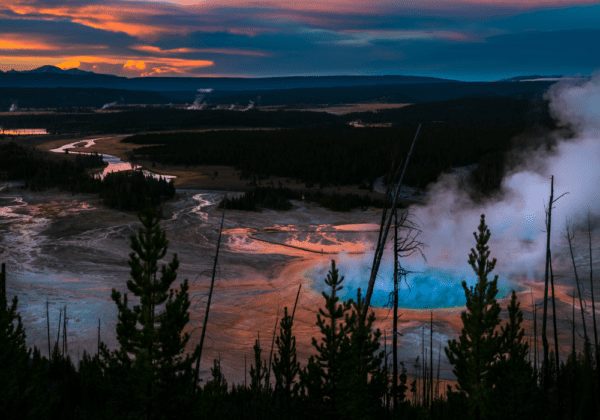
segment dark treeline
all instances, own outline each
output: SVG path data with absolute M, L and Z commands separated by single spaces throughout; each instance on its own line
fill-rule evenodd
M 56 188 L 75 193 L 80 192 L 89 193 L 98 192 L 98 181 L 88 174 L 94 170 L 99 170 L 105 165 L 101 156 L 96 154 L 84 155 L 60 156 L 47 154 L 30 147 L 25 146 L 12 142 L 0 143 L 0 180 L 24 180 L 26 188 L 37 191 L 52 188 Z
M 446 344 L 445 351 L 457 381 L 439 393 L 439 374 L 434 374 L 432 356 L 422 358 L 423 373 L 408 377 L 406 369 L 399 370 L 397 379 L 391 378 L 387 350 L 382 344 L 381 331 L 374 327 L 375 315 L 366 309 L 360 289 L 355 299 L 343 302 L 339 296 L 345 281 L 333 261 L 325 282 L 326 286 L 316 320 L 319 332 L 312 340 L 312 354 L 304 365 L 297 358 L 294 323 L 295 307 L 286 307 L 273 336 L 273 357 L 257 336 L 253 349 L 254 358 L 249 361 L 248 380 L 241 384 L 229 384 L 223 374 L 219 360 L 213 360 L 210 379 L 200 386 L 194 373 L 194 364 L 199 362 L 200 348 L 192 346 L 188 328 L 190 305 L 187 280 L 177 282 L 178 259 L 176 254 L 164 265 L 160 261 L 166 254 L 168 242 L 156 216 L 144 213 L 140 217 L 143 227 L 131 238 L 130 273 L 126 294 L 113 290 L 112 297 L 118 312 L 116 349 L 110 349 L 99 340 L 97 351 L 85 354 L 76 365 L 68 355 L 68 313 L 65 307 L 58 335 L 48 331 L 48 349 L 27 349 L 16 297 L 8 303 L 4 265 L 0 277 L 0 407 L 5 419 L 39 418 L 132 419 L 236 418 L 245 419 L 317 418 L 348 419 L 392 418 L 408 419 L 598 419 L 598 365 L 594 357 L 573 351 L 568 360 L 558 366 L 549 366 L 550 375 L 542 377 L 537 364 L 532 364 L 519 301 L 514 291 L 505 309 L 496 300 L 498 276 L 492 275 L 497 261 L 491 257 L 488 242 L 491 234 L 482 216 L 468 260 L 478 281 L 470 288 L 463 282 L 466 302 L 460 335 Z
M 99 194 L 105 204 L 110 207 L 122 210 L 131 211 L 138 211 L 147 207 L 154 208 L 158 207 L 164 201 L 175 197 L 175 188 L 172 182 L 163 178 L 157 178 L 147 175 L 140 171 L 134 171 L 114 172 L 109 174 L 102 180 L 101 187 Z
M 143 146 L 134 150 L 132 158 L 179 165 L 195 165 L 202 164 L 235 166 L 247 178 L 273 175 L 298 179 L 312 185 L 372 185 L 375 179 L 386 174 L 396 157 L 405 154 L 414 135 L 416 125 L 408 124 L 400 127 L 390 128 L 362 128 L 358 129 L 347 127 L 261 131 L 218 131 L 199 133 L 184 133 L 137 135 L 123 140 Z M 484 163 L 491 159 L 500 162 L 504 161 L 504 154 L 514 146 L 510 139 L 523 131 L 525 125 L 517 122 L 503 121 L 502 123 L 477 125 L 466 122 L 433 123 L 425 125 L 416 147 L 406 178 L 407 185 L 423 187 L 435 180 L 442 173 L 456 167 Z M 500 184 L 502 170 L 488 173 L 488 165 L 482 164 L 474 182 L 485 190 L 492 189 Z
M 321 191 L 309 190 L 299 190 L 280 187 L 257 187 L 238 196 L 231 197 L 227 196 L 220 202 L 219 207 L 234 210 L 257 211 L 261 209 L 286 210 L 290 210 L 292 207 L 290 200 L 304 200 L 316 203 L 324 207 L 334 211 L 349 211 L 357 208 L 364 209 L 371 207 L 381 207 L 383 204 L 382 200 L 372 198 L 365 194 L 361 195 L 352 193 L 326 193 Z
M 257 187 L 252 190 L 245 192 L 241 195 L 232 197 L 227 196 L 222 199 L 219 205 L 220 208 L 236 210 L 257 211 L 263 208 L 278 210 L 288 210 L 292 208 L 291 199 L 301 199 L 301 194 L 293 190 L 285 188 Z
M 55 113 L 37 114 L 5 114 L 0 117 L 0 126 L 7 128 L 38 127 L 47 129 L 49 133 L 58 134 L 85 133 L 89 134 L 104 133 L 132 133 L 148 131 L 161 131 L 218 127 L 280 127 L 321 126 L 340 124 L 340 119 L 335 116 L 321 112 L 281 111 L 266 111 L 250 110 L 245 112 L 222 110 L 205 110 L 201 111 L 180 109 L 165 107 L 140 107 L 132 109 L 108 112 Z
M 15 180 L 24 181 L 24 187 L 36 191 L 55 188 L 73 193 L 89 193 L 98 194 L 106 205 L 113 208 L 129 211 L 139 211 L 147 207 L 157 207 L 164 201 L 174 197 L 175 189 L 172 182 L 144 175 L 141 171 L 131 171 L 110 173 L 102 179 L 93 174 L 105 166 L 101 156 L 96 154 L 85 155 L 75 154 L 67 156 L 54 155 L 42 152 L 32 147 L 23 146 L 13 142 L 0 143 L 0 180 Z
M 149 92 L 113 89 L 77 88 L 12 88 L 0 87 L 0 111 L 5 111 L 14 104 L 21 108 L 32 108 L 75 109 L 79 107 L 92 107 L 99 108 L 108 103 L 141 104 L 168 103 L 170 98 L 157 92 Z M 193 99 L 193 93 L 187 95 Z

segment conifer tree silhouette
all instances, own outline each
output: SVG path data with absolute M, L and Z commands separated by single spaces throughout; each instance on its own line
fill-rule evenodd
M 118 320 L 116 328 L 116 334 L 119 347 L 109 358 L 129 375 L 129 404 L 133 407 L 138 406 L 142 412 L 138 414 L 147 418 L 162 418 L 167 412 L 171 416 L 185 409 L 181 403 L 193 388 L 193 373 L 192 369 L 193 355 L 185 352 L 189 334 L 183 331 L 189 320 L 189 310 L 188 283 L 185 279 L 176 290 L 172 288 L 176 280 L 179 263 L 176 254 L 168 264 L 159 266 L 160 262 L 166 255 L 168 243 L 165 233 L 160 227 L 158 218 L 154 212 L 146 212 L 139 215 L 142 227 L 137 234 L 131 237 L 131 251 L 129 260 L 130 278 L 127 282 L 127 289 L 137 298 L 134 304 L 130 306 L 128 293 L 122 294 L 113 288 L 112 297 L 118 308 Z
M 26 338 L 20 315 L 18 311 L 18 299 L 15 295 L 10 303 L 7 299 L 6 284 L 6 273 L 5 264 L 1 264 L 0 273 L 0 399 L 0 413 L 7 418 L 16 418 L 23 414 L 22 410 L 26 401 L 26 397 L 29 353 L 26 346 Z
M 320 339 L 313 337 L 312 344 L 317 353 L 309 358 L 307 365 L 302 374 L 304 388 L 309 397 L 321 400 L 333 410 L 335 410 L 338 396 L 338 389 L 340 385 L 342 364 L 341 356 L 343 344 L 347 339 L 347 326 L 344 319 L 346 314 L 350 309 L 348 304 L 340 301 L 338 293 L 343 288 L 342 284 L 344 279 L 339 273 L 333 260 L 330 269 L 325 280 L 328 290 L 322 293 L 325 303 L 324 307 L 319 309 L 316 322 L 321 334 Z
M 468 287 L 466 281 L 462 282 L 466 300 L 466 311 L 462 312 L 461 317 L 463 326 L 458 340 L 454 339 L 449 341 L 445 351 L 457 380 L 457 390 L 468 397 L 469 408 L 471 417 L 477 420 L 488 417 L 490 406 L 491 392 L 494 380 L 493 369 L 498 357 L 501 347 L 501 340 L 496 329 L 500 323 L 500 307 L 496 300 L 498 277 L 488 278 L 496 266 L 496 259 L 491 259 L 488 244 L 491 234 L 485 222 L 485 216 L 481 215 L 478 231 L 473 234 L 476 242 L 475 248 L 471 249 L 468 261 L 478 279 L 474 286 Z
M 300 369 L 296 353 L 296 339 L 293 333 L 293 319 L 288 313 L 288 308 L 284 307 L 284 315 L 280 322 L 280 329 L 279 335 L 276 339 L 277 352 L 274 356 L 273 365 L 273 370 L 275 378 L 275 393 L 283 396 L 285 400 L 289 400 L 297 390 L 295 386 L 297 377 Z

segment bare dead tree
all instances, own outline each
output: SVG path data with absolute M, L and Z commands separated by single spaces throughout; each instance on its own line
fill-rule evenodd
M 269 356 L 269 360 L 267 374 L 267 382 L 270 383 L 270 379 L 272 363 L 273 351 L 274 351 L 275 339 L 277 332 L 277 326 L 279 322 L 279 305 L 278 305 L 275 319 L 273 329 L 271 346 Z
M 398 348 L 398 309 L 399 287 L 399 268 L 398 245 L 398 230 L 397 211 L 394 214 L 395 221 L 394 232 L 394 256 L 393 289 L 393 307 L 392 330 L 392 398 L 394 411 L 396 411 L 398 403 Z
M 430 335 L 429 358 L 429 396 L 428 398 L 430 406 L 433 400 L 433 313 L 434 312 L 430 311 Z
M 292 324 L 295 318 L 295 315 L 298 303 L 301 290 L 302 286 L 302 285 L 300 282 L 298 289 L 295 300 L 292 312 L 292 317 L 291 315 Z
M 532 303 L 533 323 L 534 340 L 533 347 L 534 351 L 533 352 L 534 362 L 533 364 L 534 368 L 534 372 L 537 378 L 538 368 L 538 347 L 537 324 L 537 305 L 534 298 L 532 290 L 531 292 L 530 290 Z
M 46 312 L 47 340 L 48 354 L 48 358 L 52 357 L 51 356 L 51 347 L 50 330 L 49 311 L 49 303 L 47 298 L 46 300 Z
M 397 351 L 399 334 L 398 329 L 399 284 L 402 278 L 409 273 L 401 267 L 400 258 L 405 258 L 416 253 L 423 255 L 422 250 L 423 245 L 419 238 L 421 232 L 414 223 L 409 220 L 409 212 L 403 211 L 398 216 L 398 210 L 394 208 L 394 225 L 393 252 L 394 256 L 393 293 L 392 341 L 392 397 L 395 408 L 398 404 L 398 356 Z
M 194 387 L 197 386 L 199 379 L 200 364 L 208 321 L 213 292 L 220 248 L 224 221 L 225 211 L 223 210 L 220 223 L 219 231 L 215 256 L 213 264 L 211 280 L 205 314 L 202 329 L 200 341 L 197 350 L 197 356 L 195 368 L 195 374 Z
M 547 336 L 547 321 L 548 305 L 549 283 L 552 288 L 553 315 L 555 340 L 555 349 L 558 350 L 556 322 L 553 275 L 551 273 L 552 269 L 551 260 L 551 239 L 552 217 L 552 211 L 555 204 L 564 194 L 556 198 L 554 196 L 554 176 L 551 176 L 550 194 L 547 208 L 546 209 L 546 259 L 545 264 L 544 287 L 543 315 L 542 324 L 543 367 L 543 373 L 542 378 L 544 386 L 544 391 L 547 391 L 550 377 L 549 354 L 549 348 Z M 559 360 L 558 352 L 556 352 L 556 362 Z M 557 362 L 557 368 L 559 366 Z
M 547 334 L 547 317 L 548 303 L 550 260 L 551 223 L 551 219 L 554 196 L 554 178 L 552 175 L 551 180 L 551 186 L 549 204 L 546 213 L 546 260 L 545 265 L 544 288 L 543 314 L 542 327 L 543 362 L 543 373 L 544 389 L 547 389 L 548 382 L 550 373 L 549 368 L 549 354 Z
M 590 346 L 589 337 L 587 331 L 584 308 L 584 302 L 582 296 L 580 282 L 574 255 L 572 242 L 575 236 L 570 227 L 567 223 L 566 230 L 566 238 L 568 242 L 570 254 L 571 259 L 574 272 L 574 276 L 576 285 L 579 303 L 583 329 L 584 335 L 584 353 L 587 364 L 590 360 Z
M 68 321 L 67 312 L 67 305 L 64 305 L 63 327 L 62 351 L 63 356 L 67 355 L 68 350 L 67 335 L 67 319 Z
M 598 347 L 598 337 L 597 332 L 596 313 L 595 300 L 593 278 L 593 261 L 592 244 L 592 240 L 591 217 L 588 211 L 587 223 L 588 237 L 589 261 L 589 274 L 590 290 L 592 306 L 593 329 L 594 335 L 594 342 L 595 358 L 598 369 L 599 358 L 600 355 Z
M 440 398 L 440 375 L 441 355 L 442 351 L 441 346 L 441 342 L 440 340 L 438 347 L 438 358 L 437 367 L 436 384 L 436 388 L 435 392 L 436 398 Z
M 59 308 L 59 318 L 57 332 L 57 336 L 54 347 L 58 352 L 58 348 L 60 340 L 60 336 L 62 321 L 62 308 Z
M 559 344 L 557 322 L 556 300 L 555 297 L 554 274 L 553 269 L 552 260 L 550 260 L 550 278 L 551 288 L 552 314 L 553 326 L 554 346 L 555 360 L 557 372 L 560 366 Z
M 386 193 L 386 200 L 383 208 L 377 242 L 373 258 L 373 262 L 366 294 L 365 299 L 364 311 L 361 315 L 361 320 L 364 324 L 367 315 L 380 265 L 386 245 L 389 232 L 394 218 L 394 214 L 397 208 L 403 180 L 417 140 L 420 134 L 422 125 L 419 123 L 403 165 L 400 165 L 395 171 L 388 185 Z
M 575 294 L 573 294 L 572 297 L 572 312 L 571 316 L 572 326 L 572 351 L 571 351 L 573 362 L 575 362 L 576 358 L 576 349 L 575 330 L 576 332 L 575 323 Z
M 98 321 L 97 334 L 97 354 L 98 356 L 100 352 L 101 342 L 101 320 L 99 317 Z

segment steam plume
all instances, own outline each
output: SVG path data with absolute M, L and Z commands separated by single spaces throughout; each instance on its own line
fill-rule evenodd
M 423 230 L 421 238 L 426 245 L 427 263 L 415 256 L 403 263 L 410 269 L 418 271 L 439 270 L 452 273 L 457 277 L 469 279 L 473 277 L 466 260 L 473 243 L 471 232 L 475 230 L 481 214 L 485 214 L 492 233 L 490 244 L 493 256 L 498 258 L 497 272 L 501 275 L 500 289 L 507 284 L 502 278 L 525 277 L 534 280 L 542 278 L 545 250 L 545 206 L 548 200 L 550 176 L 555 175 L 555 194 L 570 193 L 557 203 L 553 213 L 554 225 L 553 242 L 560 242 L 566 219 L 577 222 L 589 212 L 596 217 L 600 216 L 600 75 L 591 79 L 560 82 L 553 86 L 547 94 L 553 117 L 562 125 L 569 128 L 572 134 L 567 138 L 554 134 L 556 141 L 551 149 L 536 149 L 525 152 L 517 166 L 504 177 L 499 195 L 482 204 L 473 202 L 458 174 L 445 174 L 428 189 L 425 202 L 410 209 L 413 218 Z M 358 260 L 347 257 L 339 264 L 346 270 L 349 290 L 364 286 L 364 275 L 353 276 L 349 273 L 367 273 L 371 257 Z M 376 288 L 383 292 L 389 290 L 392 261 L 384 260 Z M 434 290 L 428 284 L 427 294 L 446 294 L 445 290 Z M 453 291 L 462 295 L 459 284 Z
M 205 99 L 207 95 L 213 92 L 213 88 L 205 88 L 201 89 L 198 89 L 197 92 L 194 102 L 185 109 L 192 110 L 202 110 L 206 108 L 206 104 Z

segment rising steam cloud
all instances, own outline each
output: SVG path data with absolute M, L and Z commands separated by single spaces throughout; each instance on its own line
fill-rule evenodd
M 555 176 L 555 190 L 557 194 L 569 193 L 556 204 L 553 217 L 557 233 L 564 228 L 566 220 L 578 221 L 590 211 L 595 217 L 600 214 L 600 76 L 590 80 L 577 83 L 571 82 L 560 83 L 551 88 L 547 95 L 554 118 L 561 124 L 570 128 L 574 135 L 569 138 L 559 138 L 551 150 L 542 149 L 530 150 L 518 161 L 523 162 L 510 172 L 502 182 L 501 191 L 497 198 L 482 205 L 474 203 L 465 190 L 460 188 L 456 177 L 451 175 L 444 176 L 428 191 L 426 204 L 410 209 L 423 230 L 423 238 L 426 245 L 429 265 L 451 267 L 465 267 L 466 255 L 474 240 L 470 234 L 476 226 L 480 214 L 485 214 L 493 234 L 491 245 L 499 261 L 498 269 L 508 275 L 525 275 L 535 278 L 543 268 L 545 228 L 545 206 L 547 205 L 551 175 Z M 554 237 L 557 241 L 560 235 L 555 233 Z
M 563 139 L 555 132 L 556 141 L 550 150 L 540 148 L 528 151 L 519 157 L 517 166 L 509 172 L 503 180 L 500 193 L 494 198 L 482 204 L 474 202 L 457 175 L 445 174 L 428 189 L 424 204 L 413 206 L 410 210 L 413 219 L 421 228 L 427 262 L 416 256 L 403 262 L 409 269 L 421 272 L 453 273 L 458 278 L 473 278 L 467 263 L 467 255 L 473 244 L 472 232 L 476 229 L 481 214 L 485 214 L 492 233 L 491 252 L 498 260 L 497 271 L 501 276 L 500 288 L 512 286 L 503 280 L 512 277 L 541 279 L 544 268 L 545 244 L 545 207 L 548 201 L 551 174 L 555 177 L 555 194 L 569 193 L 556 204 L 553 215 L 553 240 L 555 244 L 562 240 L 566 221 L 579 222 L 590 212 L 595 217 L 600 216 L 600 76 L 577 82 L 561 82 L 553 86 L 547 94 L 553 117 L 573 134 Z M 348 256 L 339 263 L 347 275 L 347 284 L 350 293 L 358 287 L 364 287 L 372 257 L 368 255 L 359 261 Z M 376 288 L 382 293 L 391 290 L 390 284 L 392 261 L 384 259 Z M 463 295 L 458 283 L 451 294 L 448 290 L 438 290 L 439 300 L 456 299 L 456 294 Z M 427 305 L 453 306 L 453 304 L 436 303 L 436 299 L 427 299 Z M 418 281 L 428 282 L 423 278 L 415 280 L 413 293 L 419 294 Z M 426 294 L 437 294 L 428 283 Z

